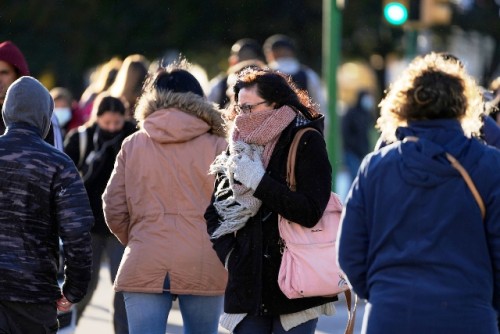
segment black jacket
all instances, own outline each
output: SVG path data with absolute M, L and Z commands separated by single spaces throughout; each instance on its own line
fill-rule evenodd
M 361 92 L 356 105 L 348 109 L 341 120 L 341 130 L 343 147 L 344 151 L 348 151 L 356 155 L 360 160 L 371 151 L 370 137 L 369 139 L 370 132 L 374 125 L 374 118 L 370 110 L 365 109 L 361 103 L 361 99 L 368 93 Z
M 0 294 L 0 300 L 34 303 L 53 302 L 60 298 L 61 292 L 57 279 L 59 259 L 59 237 L 63 244 L 65 263 L 65 281 L 63 287 L 64 294 L 71 302 L 76 303 L 84 297 L 91 274 L 92 255 L 90 229 L 93 223 L 93 219 L 87 196 L 80 177 L 72 161 L 65 154 L 43 141 L 39 129 L 24 123 L 17 123 L 10 126 L 7 133 L 0 137 Z
M 293 313 L 330 302 L 337 299 L 320 297 L 289 300 L 280 290 L 277 279 L 282 257 L 280 249 L 280 238 L 278 228 L 278 213 L 290 220 L 305 226 L 313 227 L 322 216 L 329 199 L 331 188 L 331 169 L 324 140 L 320 134 L 314 131 L 306 132 L 301 139 L 298 149 L 296 171 L 297 191 L 292 193 L 286 185 L 285 174 L 289 147 L 296 132 L 303 127 L 314 127 L 322 132 L 323 117 L 298 128 L 294 122 L 283 131 L 275 148 L 265 174 L 253 195 L 263 201 L 259 212 L 247 222 L 245 226 L 234 234 L 225 235 L 217 239 L 212 239 L 213 247 L 223 264 L 227 256 L 232 249 L 228 264 L 228 284 L 226 289 L 224 311 L 228 313 L 246 313 L 254 315 L 276 315 Z M 216 230 L 219 224 L 219 216 L 213 204 L 214 198 L 206 211 L 207 228 L 210 235 Z M 215 189 L 222 182 L 228 181 L 219 174 L 216 179 Z
M 78 168 L 82 176 L 89 197 L 90 203 L 95 219 L 95 224 L 91 232 L 103 235 L 111 235 L 111 233 L 106 225 L 102 205 L 102 195 L 113 170 L 116 157 L 121 147 L 123 140 L 129 135 L 136 131 L 135 125 L 129 122 L 125 122 L 123 129 L 114 138 L 106 138 L 102 131 L 99 131 L 96 123 L 86 128 L 86 134 L 87 142 L 84 157 L 86 161 L 91 153 L 95 157 L 91 159 L 79 166 L 80 154 L 80 140 L 78 130 L 76 129 L 69 133 L 64 146 L 65 153 L 70 157 Z M 95 152 L 99 152 L 96 156 Z

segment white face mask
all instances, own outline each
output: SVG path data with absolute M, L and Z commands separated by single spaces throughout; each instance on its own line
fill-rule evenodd
M 54 108 L 53 114 L 54 113 L 57 119 L 60 126 L 63 127 L 71 120 L 72 116 L 71 109 L 68 107 L 65 107 L 61 108 Z

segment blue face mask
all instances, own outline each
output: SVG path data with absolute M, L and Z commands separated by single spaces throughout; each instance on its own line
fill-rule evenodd
M 360 102 L 361 107 L 367 110 L 371 110 L 374 108 L 375 104 L 374 98 L 370 95 L 367 95 L 363 96 Z
M 72 116 L 71 109 L 68 107 L 62 107 L 58 108 L 54 108 L 53 112 L 57 119 L 60 126 L 63 127 L 71 120 Z

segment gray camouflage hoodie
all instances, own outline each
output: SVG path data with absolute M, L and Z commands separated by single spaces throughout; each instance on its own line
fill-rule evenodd
M 75 303 L 82 299 L 86 292 L 91 273 L 91 259 L 90 228 L 94 222 L 87 195 L 75 166 L 69 157 L 43 141 L 42 137 L 48 133 L 53 106 L 53 102 L 47 90 L 36 79 L 29 77 L 21 77 L 8 88 L 2 112 L 8 130 L 0 139 L 0 300 L 34 303 L 54 302 L 62 295 L 57 280 L 59 245 L 59 238 L 62 240 L 65 260 L 65 279 L 62 291 L 69 301 Z

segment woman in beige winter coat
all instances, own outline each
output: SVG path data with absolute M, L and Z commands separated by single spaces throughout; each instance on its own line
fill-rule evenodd
M 172 301 L 178 298 L 184 322 L 184 333 L 216 333 L 227 279 L 226 273 L 211 246 L 203 214 L 210 201 L 214 178 L 207 174 L 210 164 L 227 146 L 221 113 L 204 98 L 200 83 L 184 68 L 185 62 L 162 68 L 147 79 L 135 113 L 141 130 L 126 139 L 118 156 L 113 173 L 103 196 L 106 221 L 110 229 L 126 248 L 115 282 L 115 290 L 124 292 L 130 333 L 164 334 Z

